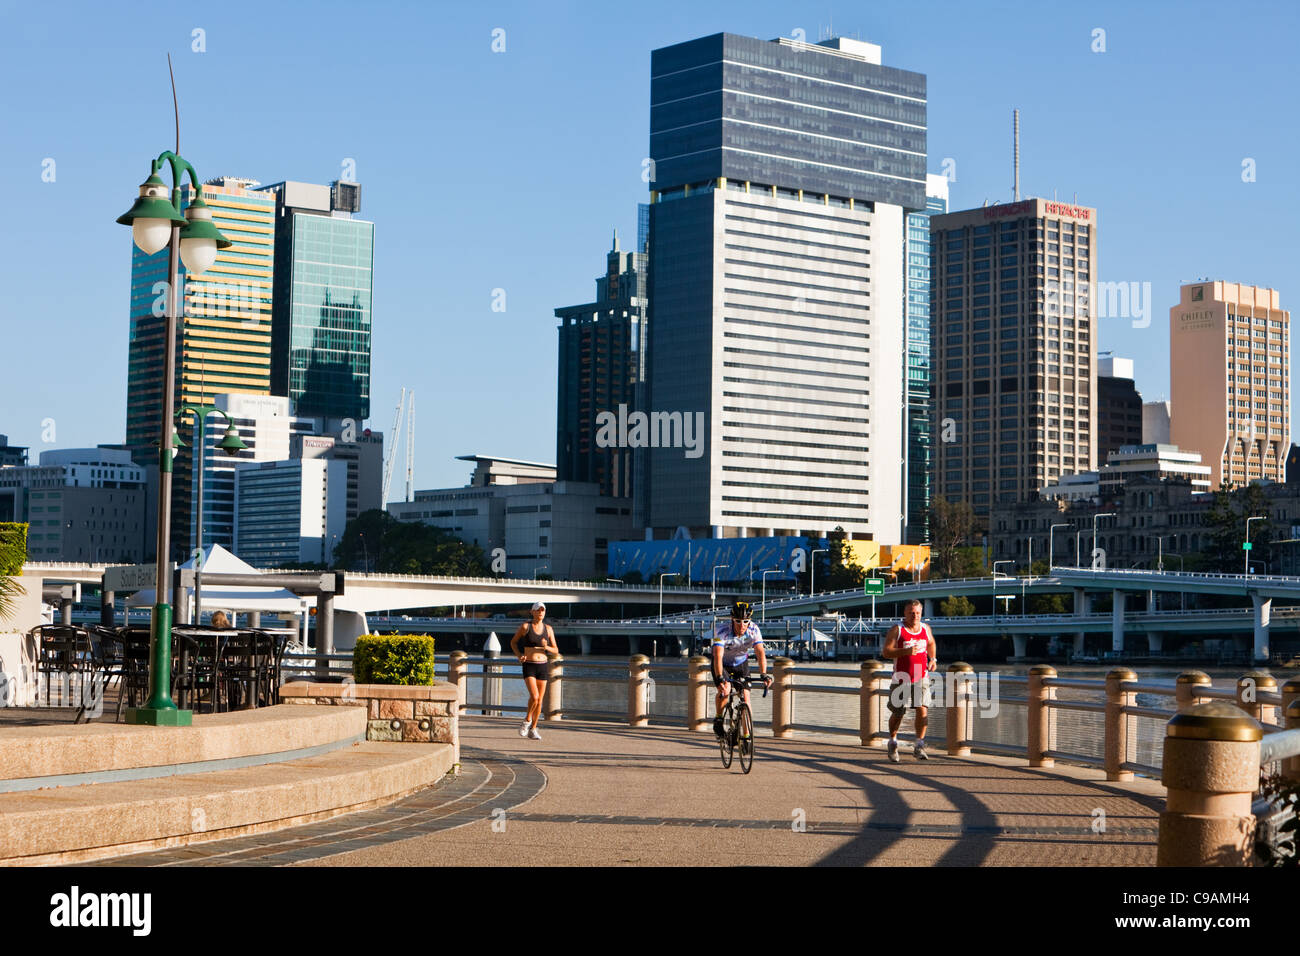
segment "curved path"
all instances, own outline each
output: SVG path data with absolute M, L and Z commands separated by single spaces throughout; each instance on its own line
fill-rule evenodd
M 928 762 L 917 761 L 905 745 L 902 764 L 889 764 L 883 751 L 798 737 L 780 741 L 760 735 L 752 774 L 722 769 L 712 735 L 658 727 L 635 729 L 610 723 L 571 721 L 542 723 L 543 741 L 521 740 L 514 720 L 466 716 L 461 723 L 463 773 L 388 807 L 267 835 L 116 859 L 109 864 L 330 865 L 794 865 L 1153 865 L 1164 789 L 1154 780 L 1108 785 L 1097 770 L 1079 768 L 1029 769 L 1023 759 L 982 756 L 955 759 L 935 751 Z

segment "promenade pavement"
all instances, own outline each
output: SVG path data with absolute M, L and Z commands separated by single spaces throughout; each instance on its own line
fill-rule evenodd
M 994 757 L 951 758 L 937 751 L 921 763 L 904 747 L 902 764 L 890 764 L 882 750 L 796 738 L 781 740 L 759 736 L 752 773 L 723 770 L 712 734 L 575 721 L 543 722 L 541 742 L 519 738 L 515 720 L 467 717 L 461 722 L 462 742 L 471 748 L 525 761 L 545 774 L 545 786 L 531 800 L 456 828 L 315 860 L 324 865 L 762 865 L 1153 865 L 1163 788 L 1153 780 L 1107 785 L 1098 771 L 1078 768 L 1029 769 L 1023 760 Z

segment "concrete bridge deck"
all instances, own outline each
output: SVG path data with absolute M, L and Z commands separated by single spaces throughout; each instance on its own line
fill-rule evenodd
M 1107 784 L 1096 770 L 1058 766 L 1050 770 L 1027 768 L 1023 759 L 980 756 L 952 758 L 933 748 L 929 762 L 917 761 L 905 745 L 902 764 L 889 764 L 884 751 L 802 738 L 778 740 L 760 734 L 752 773 L 722 769 L 713 735 L 656 727 L 635 729 L 610 723 L 580 721 L 542 722 L 542 741 L 522 740 L 511 718 L 462 717 L 462 774 L 389 806 L 272 834 L 119 858 L 109 865 L 251 865 L 398 866 L 461 865 L 726 865 L 1151 866 L 1155 860 L 1158 815 L 1163 806 L 1163 788 L 1154 780 Z

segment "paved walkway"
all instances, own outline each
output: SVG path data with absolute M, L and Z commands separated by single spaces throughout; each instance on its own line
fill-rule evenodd
M 1163 788 L 1153 780 L 1107 785 L 1096 770 L 1062 767 L 1033 771 L 1022 760 L 993 757 L 950 758 L 939 752 L 919 763 L 905 746 L 902 764 L 890 764 L 882 751 L 797 738 L 781 741 L 760 735 L 752 774 L 722 768 L 713 736 L 663 728 L 634 729 L 607 723 L 571 721 L 543 723 L 541 742 L 521 739 L 514 719 L 462 718 L 463 773 L 387 807 L 275 833 L 105 861 L 109 865 L 643 865 L 1084 865 L 1153 866 Z

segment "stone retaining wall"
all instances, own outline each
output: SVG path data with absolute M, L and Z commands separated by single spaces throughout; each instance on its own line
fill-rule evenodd
M 459 743 L 456 686 L 446 683 L 424 686 L 406 686 L 373 684 L 292 682 L 280 687 L 280 703 L 328 705 L 361 706 L 367 708 L 367 739 L 377 741 L 452 744 L 455 762 L 459 764 Z

